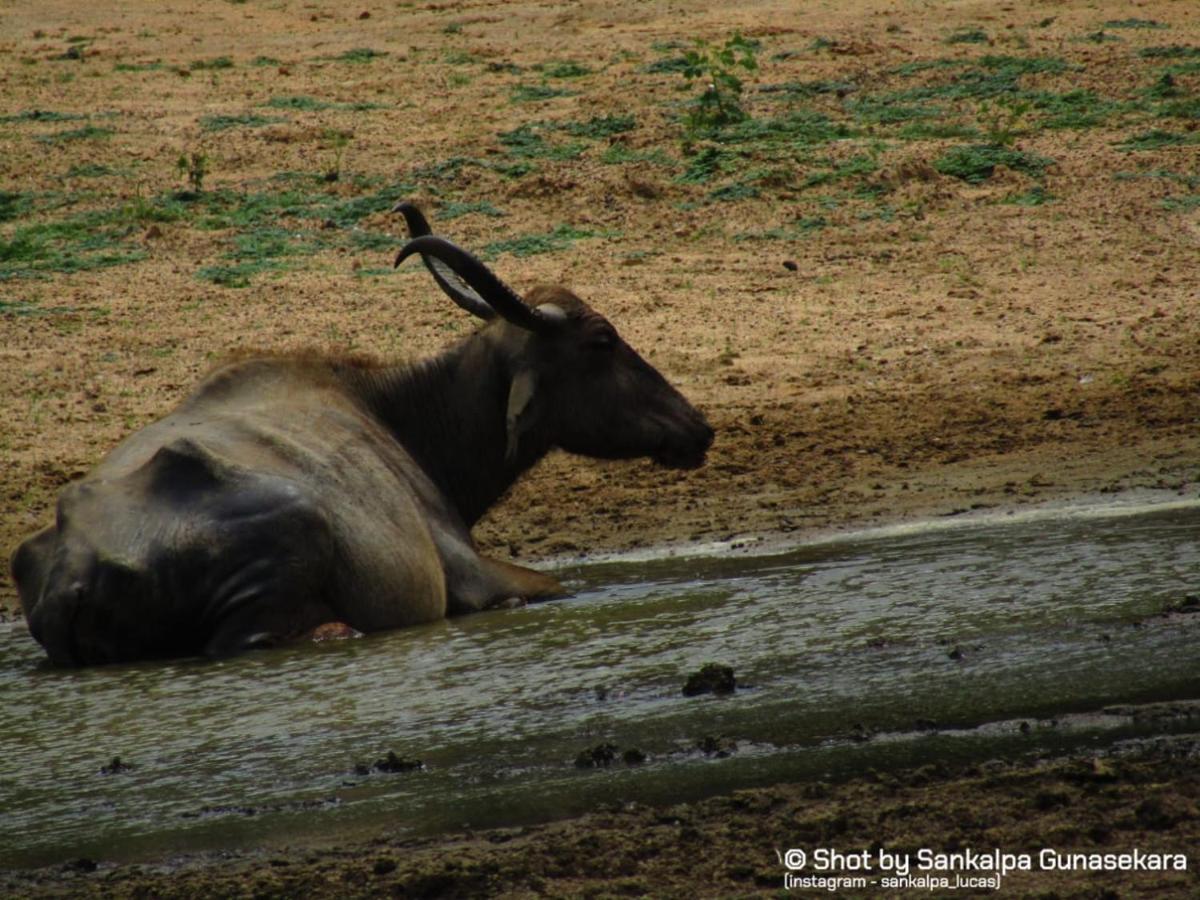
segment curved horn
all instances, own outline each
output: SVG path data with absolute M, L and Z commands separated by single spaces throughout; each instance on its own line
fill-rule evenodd
M 456 292 L 446 291 L 455 302 L 477 315 L 481 314 L 473 309 L 477 302 L 485 305 L 513 324 L 532 331 L 543 332 L 557 329 L 561 323 L 559 319 L 544 314 L 541 310 L 529 307 L 481 261 L 468 252 L 442 237 L 429 234 L 411 239 L 396 257 L 394 266 L 398 266 L 413 253 L 420 253 L 444 289 L 443 278 L 452 279 L 463 287 Z M 467 306 L 455 295 L 461 291 L 471 305 Z
M 489 322 L 495 315 L 495 310 L 449 267 L 432 257 L 422 255 L 423 262 L 443 291 L 460 307 L 473 315 Z M 391 213 L 401 213 L 404 217 L 411 239 L 432 234 L 432 228 L 420 209 L 408 201 L 401 201 L 392 208 Z M 398 256 L 395 265 L 399 266 L 400 260 Z

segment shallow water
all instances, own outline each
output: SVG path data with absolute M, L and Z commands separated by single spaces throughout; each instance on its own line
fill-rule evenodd
M 1113 741 L 1188 726 L 1177 719 L 1136 720 L 1127 714 L 1083 715 L 1116 704 L 1200 698 L 1200 614 L 1161 614 L 1200 590 L 1200 504 L 1178 504 L 1167 510 L 1079 510 L 1010 521 L 962 521 L 828 540 L 769 555 L 727 554 L 692 558 L 613 560 L 557 570 L 577 594 L 568 600 L 465 618 L 369 638 L 256 653 L 223 662 L 188 661 L 66 671 L 51 669 L 21 626 L 0 626 L 0 865 L 30 865 L 73 858 L 130 859 L 173 851 L 349 836 L 381 827 L 401 834 L 518 823 L 581 811 L 600 801 L 670 801 L 790 778 L 823 777 L 926 760 L 977 759 Z M 682 697 L 685 676 L 710 660 L 734 666 L 740 688 L 733 696 Z M 575 756 L 604 742 L 649 755 L 642 765 L 579 770 Z M 420 772 L 355 774 L 390 751 L 425 762 Z M 726 757 L 696 747 L 706 736 L 731 738 L 737 748 Z M 99 769 L 118 755 L 129 770 L 103 775 Z

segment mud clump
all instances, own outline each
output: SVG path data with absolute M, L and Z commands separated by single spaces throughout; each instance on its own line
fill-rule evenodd
M 1179 601 L 1166 605 L 1164 612 L 1167 614 L 1187 614 L 1200 613 L 1200 595 L 1191 594 L 1184 597 Z
M 683 695 L 689 697 L 709 693 L 721 695 L 733 693 L 736 689 L 736 682 L 734 671 L 731 667 L 715 663 L 709 663 L 702 666 L 697 672 L 690 674 L 682 690 Z
M 737 740 L 726 736 L 706 735 L 697 742 L 697 748 L 707 756 L 714 756 L 718 758 L 727 758 L 737 752 Z
M 377 760 L 369 767 L 364 764 L 355 765 L 355 775 L 367 775 L 373 772 L 395 774 L 421 770 L 425 768 L 424 763 L 419 759 L 401 757 L 392 751 L 388 751 L 387 755 Z
M 610 743 L 604 743 L 579 753 L 575 760 L 575 767 L 580 768 L 601 768 L 610 766 L 616 759 L 619 747 Z
M 584 769 L 593 768 L 606 768 L 612 765 L 619 756 L 626 766 L 639 766 L 649 758 L 645 752 L 637 748 L 628 748 L 622 752 L 617 745 L 610 743 L 604 743 L 580 752 L 576 757 L 574 765 L 578 768 Z
M 119 756 L 114 756 L 110 762 L 102 766 L 99 770 L 99 774 L 104 775 L 111 775 L 127 773 L 132 769 L 132 766 L 123 762 Z

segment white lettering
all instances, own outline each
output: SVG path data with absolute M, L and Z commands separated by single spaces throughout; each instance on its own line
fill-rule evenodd
M 820 871 L 828 871 L 832 870 L 841 871 L 860 871 L 870 868 L 870 854 L 869 850 L 847 853 L 831 848 L 816 848 L 812 854 L 814 868 Z

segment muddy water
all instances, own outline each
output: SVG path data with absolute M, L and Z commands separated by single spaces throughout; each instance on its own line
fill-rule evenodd
M 1194 718 L 1135 715 L 1128 705 L 1200 698 L 1200 614 L 1162 612 L 1200 593 L 1200 503 L 1178 503 L 1166 508 L 1080 508 L 1015 519 L 952 521 L 823 541 L 768 555 L 726 552 L 690 558 L 620 559 L 559 569 L 577 595 L 570 600 L 467 618 L 370 638 L 258 653 L 219 663 L 190 661 L 69 671 L 52 670 L 21 626 L 0 626 L 0 865 L 28 865 L 74 858 L 131 859 L 166 852 L 345 837 L 381 828 L 409 834 L 524 822 L 580 811 L 600 801 L 668 801 L 789 778 L 824 777 L 925 760 L 980 759 L 1113 741 L 1197 726 Z M 683 697 L 685 675 L 711 660 L 735 667 L 740 690 L 731 696 Z M 424 762 L 419 772 L 363 772 L 389 751 Z M 603 743 L 619 748 L 608 768 L 578 769 L 576 756 Z M 626 765 L 619 754 L 634 747 L 647 756 L 641 765 Z M 103 774 L 115 756 L 128 768 Z

